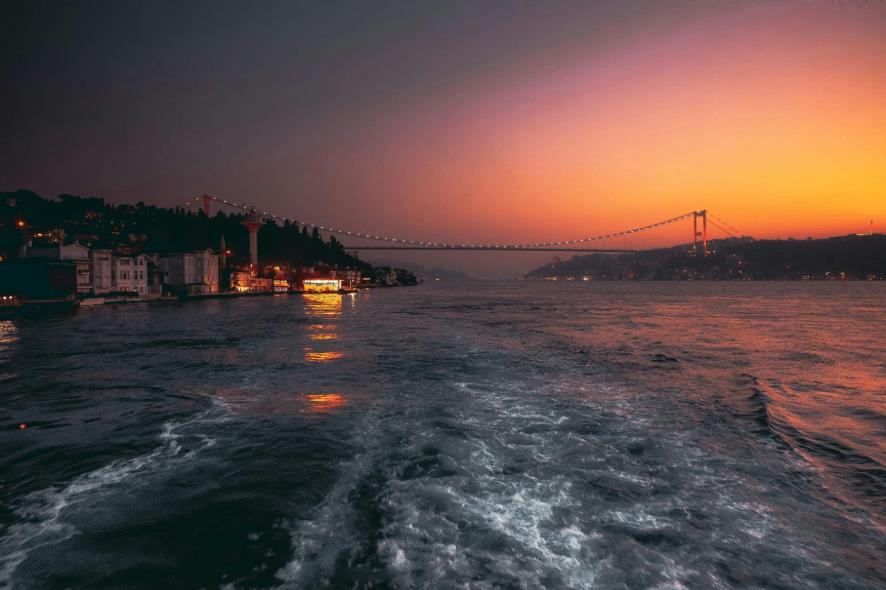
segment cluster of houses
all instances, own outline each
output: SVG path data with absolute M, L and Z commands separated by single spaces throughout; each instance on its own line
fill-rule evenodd
M 0 314 L 12 298 L 15 305 L 39 305 L 63 302 L 83 305 L 138 300 L 260 293 L 305 292 L 344 292 L 370 286 L 387 286 L 417 284 L 415 276 L 407 270 L 384 267 L 374 269 L 371 275 L 362 270 L 324 266 L 299 266 L 287 261 L 259 261 L 256 240 L 250 240 L 250 264 L 230 264 L 223 236 L 218 252 L 208 249 L 181 252 L 151 251 L 145 248 L 148 236 L 129 234 L 127 243 L 109 244 L 92 235 L 76 235 L 74 241 L 67 239 L 63 229 L 34 230 L 25 227 L 20 248 L 12 260 L 0 260 L 0 295 L 6 297 L 6 304 L 0 302 Z
M 190 252 L 166 253 L 128 253 L 101 246 L 89 247 L 76 242 L 69 244 L 51 244 L 35 246 L 28 242 L 22 247 L 21 258 L 32 259 L 67 261 L 74 265 L 76 280 L 76 292 L 79 297 L 126 296 L 142 298 L 158 298 L 166 295 L 215 293 L 219 291 L 219 256 L 209 249 Z
M 134 252 L 94 243 L 89 246 L 76 242 L 65 244 L 61 241 L 43 241 L 36 245 L 29 239 L 21 248 L 19 258 L 24 261 L 65 263 L 73 268 L 76 297 L 80 299 L 155 299 L 164 297 L 199 296 L 222 292 L 248 293 L 302 291 L 349 291 L 372 284 L 395 285 L 405 271 L 385 267 L 377 270 L 373 276 L 364 276 L 360 270 L 309 266 L 298 266 L 285 262 L 263 262 L 258 269 L 250 265 L 228 267 L 224 251 L 219 255 L 211 249 L 182 252 Z

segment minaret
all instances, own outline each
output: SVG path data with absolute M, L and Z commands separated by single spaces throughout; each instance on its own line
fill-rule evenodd
M 257 235 L 258 231 L 262 226 L 264 222 L 261 216 L 256 214 L 254 210 L 240 223 L 246 227 L 249 233 L 250 263 L 252 267 L 257 269 L 258 265 L 258 256 Z
M 227 252 L 224 234 L 221 234 L 220 241 L 220 266 L 222 269 L 226 268 L 226 258 Z

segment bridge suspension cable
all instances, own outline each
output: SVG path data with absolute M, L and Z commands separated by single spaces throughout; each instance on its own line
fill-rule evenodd
M 716 227 L 728 235 L 732 237 L 738 237 L 738 236 L 720 225 L 714 221 L 712 220 L 708 220 L 708 224 L 709 223 L 715 227 Z
M 707 215 L 720 224 L 726 227 L 725 228 L 718 224 L 713 221 L 710 222 L 721 230 L 733 237 L 738 237 L 741 233 L 739 230 L 722 219 L 718 217 L 709 211 Z
M 284 216 L 280 216 L 267 211 L 260 211 L 244 203 L 239 203 L 207 195 L 202 195 L 186 201 L 183 206 L 188 209 L 198 203 L 208 215 L 208 202 L 211 201 L 249 213 L 255 212 L 273 220 L 299 224 L 337 235 L 344 235 L 356 238 L 409 246 L 419 246 L 425 249 L 471 249 L 512 250 L 566 247 L 578 244 L 601 241 L 630 235 L 662 227 L 691 217 L 697 213 L 692 211 L 661 221 L 620 231 L 569 240 L 529 243 L 465 243 L 424 241 L 407 239 L 348 230 L 341 228 L 317 224 Z M 717 225 L 718 228 L 730 235 L 734 234 Z M 723 220 L 719 221 L 728 226 Z

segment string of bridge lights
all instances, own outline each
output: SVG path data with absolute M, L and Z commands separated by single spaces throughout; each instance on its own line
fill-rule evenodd
M 246 204 L 219 198 L 213 196 L 206 195 L 196 197 L 184 202 L 183 207 L 187 209 L 207 199 L 250 213 L 254 213 L 273 220 L 306 226 L 337 235 L 344 235 L 356 238 L 412 246 L 422 246 L 430 248 L 451 249 L 467 248 L 497 250 L 508 249 L 541 248 L 567 246 L 622 237 L 668 225 L 692 217 L 697 212 L 690 212 L 659 222 L 616 232 L 576 239 L 546 242 L 517 244 L 481 244 L 421 241 L 359 232 L 297 220 L 293 218 L 277 215 L 267 211 L 260 211 Z M 721 227 L 721 231 L 735 235 Z M 721 220 L 724 225 L 729 225 Z

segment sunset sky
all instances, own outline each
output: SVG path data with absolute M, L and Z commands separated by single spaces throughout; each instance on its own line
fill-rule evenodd
M 529 242 L 577 238 L 648 223 L 704 207 L 754 237 L 820 236 L 870 230 L 886 232 L 886 2 L 353 2 L 222 3 L 25 2 L 4 8 L 0 151 L 0 190 L 32 189 L 48 197 L 63 192 L 172 206 L 200 193 L 253 203 L 260 208 L 319 223 L 422 240 Z M 459 266 L 457 255 L 425 254 L 422 264 Z

